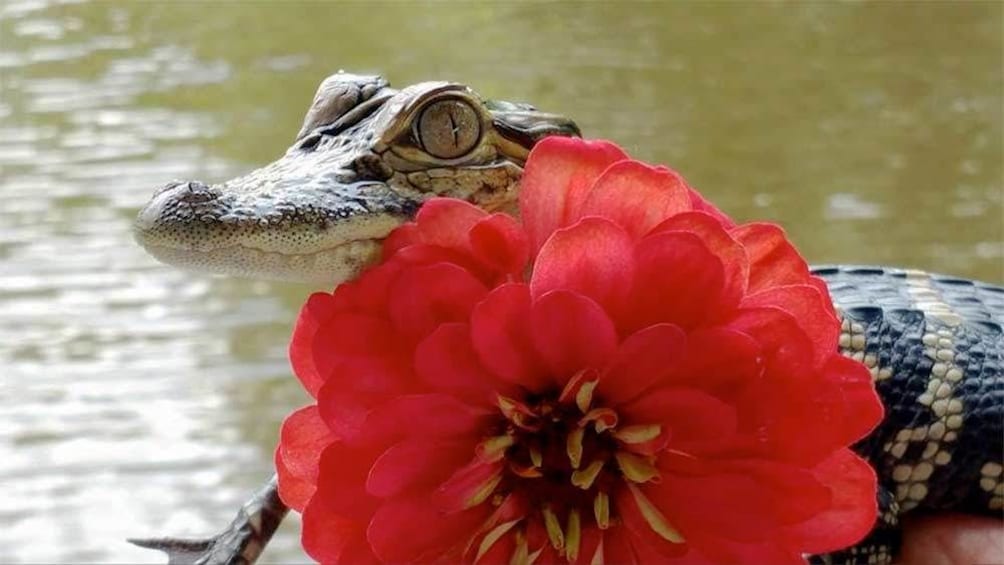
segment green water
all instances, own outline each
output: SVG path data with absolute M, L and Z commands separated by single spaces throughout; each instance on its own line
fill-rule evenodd
M 217 181 L 264 163 L 284 152 L 320 79 L 336 70 L 382 73 L 398 86 L 432 78 L 462 81 L 488 97 L 527 102 L 574 117 L 588 136 L 614 139 L 640 158 L 671 165 L 733 216 L 782 222 L 810 261 L 893 264 L 1004 282 L 1004 218 L 1002 214 L 1002 5 L 998 3 L 747 4 L 395 3 L 351 4 L 272 2 L 62 2 L 7 0 L 0 5 L 0 465 L 0 562 L 158 561 L 160 556 L 125 545 L 125 536 L 210 533 L 228 522 L 247 494 L 270 474 L 271 454 L 281 416 L 306 400 L 286 368 L 285 342 L 307 287 L 193 276 L 159 265 L 131 242 L 130 220 L 154 188 L 173 178 Z M 301 561 L 295 519 L 285 526 L 264 558 L 268 561 Z

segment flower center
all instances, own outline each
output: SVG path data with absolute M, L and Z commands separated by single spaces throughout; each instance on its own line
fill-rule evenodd
M 627 486 L 643 514 L 656 513 L 646 518 L 656 531 L 663 521 L 667 539 L 679 543 L 684 540 L 666 524 L 635 485 L 659 480 L 659 472 L 655 465 L 655 454 L 666 446 L 666 435 L 659 424 L 623 425 L 614 409 L 600 405 L 593 393 L 598 382 L 596 371 L 588 370 L 576 374 L 559 394 L 532 396 L 519 400 L 499 396 L 498 406 L 503 417 L 500 428 L 501 434 L 484 441 L 479 448 L 482 456 L 501 459 L 506 467 L 492 494 L 493 501 L 498 505 L 509 493 L 519 493 L 541 516 L 552 545 L 570 560 L 575 560 L 583 528 L 594 527 L 604 530 L 617 523 L 617 517 L 611 514 L 611 497 L 617 487 Z

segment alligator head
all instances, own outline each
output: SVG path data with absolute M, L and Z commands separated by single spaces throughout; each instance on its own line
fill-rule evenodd
M 412 218 L 422 202 L 437 195 L 465 199 L 487 210 L 508 209 L 516 200 L 522 168 L 532 145 L 547 135 L 579 136 L 578 127 L 568 118 L 538 111 L 530 105 L 486 100 L 464 85 L 445 82 L 425 82 L 396 91 L 380 76 L 361 76 L 338 72 L 322 82 L 293 145 L 278 160 L 248 174 L 214 186 L 195 181 L 172 182 L 157 191 L 140 212 L 135 225 L 136 238 L 146 250 L 163 262 L 192 270 L 252 277 L 336 284 L 351 278 L 379 256 L 381 241 L 391 230 Z

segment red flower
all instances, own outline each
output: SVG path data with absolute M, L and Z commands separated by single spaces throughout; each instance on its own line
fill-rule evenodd
M 882 410 L 865 367 L 836 354 L 839 327 L 826 290 L 777 227 L 767 224 L 736 225 L 671 171 L 635 162 L 609 143 L 549 137 L 534 149 L 525 168 L 520 204 L 522 224 L 508 215 L 487 213 L 458 200 L 434 199 L 385 241 L 383 263 L 330 294 L 313 294 L 301 312 L 289 351 L 295 372 L 317 402 L 287 417 L 276 456 L 282 500 L 302 513 L 305 551 L 322 562 L 633 563 L 803 563 L 803 555 L 840 549 L 863 538 L 876 520 L 876 479 L 871 468 L 847 448 L 879 422 Z

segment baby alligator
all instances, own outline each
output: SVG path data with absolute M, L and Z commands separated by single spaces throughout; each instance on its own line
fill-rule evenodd
M 572 120 L 522 104 L 485 100 L 460 83 L 426 82 L 396 91 L 381 77 L 337 73 L 321 83 L 294 143 L 279 160 L 243 176 L 215 186 L 196 182 L 173 182 L 158 190 L 139 214 L 135 228 L 138 241 L 159 260 L 188 269 L 263 278 L 311 281 L 330 286 L 349 279 L 377 258 L 382 238 L 411 218 L 424 200 L 437 195 L 463 198 L 487 210 L 512 209 L 517 196 L 523 164 L 534 143 L 548 135 L 578 136 L 579 130 Z M 1004 374 L 1004 287 L 888 267 L 818 267 L 814 272 L 827 281 L 843 323 L 839 350 L 869 366 L 888 413 L 882 425 L 855 448 L 876 467 L 881 484 L 879 499 L 881 515 L 872 534 L 859 545 L 839 553 L 813 558 L 820 563 L 888 563 L 899 547 L 899 516 L 914 509 L 962 511 L 1000 515 L 1004 504 Z M 165 550 L 173 563 L 254 563 L 287 511 L 277 496 L 275 478 L 250 500 L 223 534 L 203 540 L 157 539 L 133 540 L 140 545 Z

